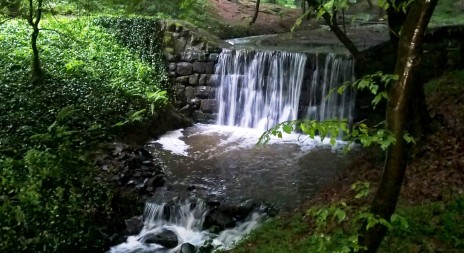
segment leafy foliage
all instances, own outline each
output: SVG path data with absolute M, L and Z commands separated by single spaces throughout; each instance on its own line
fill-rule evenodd
M 9 158 L 0 160 L 1 169 L 0 174 L 1 185 L 0 192 L 0 219 L 2 226 L 0 236 L 0 250 L 15 252 L 59 252 L 68 251 L 77 252 L 102 251 L 106 242 L 102 236 L 102 229 L 112 213 L 111 206 L 112 193 L 104 183 L 96 184 L 91 176 L 94 172 L 93 167 L 80 157 L 81 153 L 61 146 L 58 150 L 50 151 L 29 150 L 22 161 Z
M 373 216 L 365 206 L 361 208 L 351 200 L 350 203 L 344 201 L 340 201 L 326 205 L 316 206 L 309 209 L 302 215 L 296 215 L 290 218 L 272 220 L 264 224 L 254 232 L 253 232 L 235 249 L 231 252 L 318 252 L 322 253 L 331 252 L 358 252 L 361 248 L 358 242 L 360 227 L 363 226 L 370 227 L 378 223 L 384 224 L 388 227 L 390 232 L 397 231 L 401 233 L 409 228 L 408 222 L 406 218 L 397 214 L 389 221 Z M 357 198 L 362 199 L 368 197 L 370 189 L 369 183 L 363 182 L 358 182 L 351 187 Z M 254 249 L 241 247 L 248 244 L 255 244 Z
M 156 58 L 149 64 L 118 43 L 117 39 L 92 21 L 75 19 L 46 19 L 42 24 L 42 31 L 38 43 L 46 75 L 42 82 L 33 84 L 29 82 L 30 60 L 29 30 L 24 20 L 14 20 L 0 24 L 0 97 L 4 98 L 0 106 L 0 222 L 0 252 L 103 252 L 106 247 L 113 212 L 111 205 L 113 198 L 111 188 L 97 177 L 97 171 L 87 157 L 89 151 L 99 143 L 114 139 L 117 134 L 131 128 L 136 121 L 146 119 L 167 103 L 166 92 L 162 90 L 166 76 L 163 69 L 155 67 L 164 64 Z
M 322 141 L 326 138 L 330 138 L 330 144 L 335 146 L 337 139 L 348 141 L 344 148 L 348 150 L 353 142 L 360 142 L 364 147 L 368 147 L 372 145 L 378 145 L 382 150 L 386 150 L 390 145 L 396 141 L 395 137 L 386 129 L 378 129 L 375 127 L 371 128 L 366 124 L 362 122 L 354 123 L 350 123 L 345 120 L 319 121 L 314 120 L 296 120 L 283 122 L 263 133 L 259 140 L 259 144 L 266 144 L 272 136 L 276 136 L 282 138 L 283 132 L 288 134 L 294 131 L 301 132 L 311 138 L 319 137 Z M 410 142 L 414 141 L 410 134 L 406 133 L 405 132 L 404 137 L 406 141 Z
M 46 25 L 54 31 L 44 30 L 40 42 L 45 71 L 49 74 L 43 83 L 35 86 L 28 83 L 29 60 L 28 31 L 26 25 L 20 21 L 10 22 L 0 27 L 1 46 L 2 77 L 0 94 L 8 99 L 0 105 L 4 111 L 9 113 L 1 116 L 2 134 L 0 138 L 1 142 L 17 151 L 22 152 L 18 145 L 23 146 L 30 144 L 29 136 L 45 129 L 53 123 L 55 114 L 65 107 L 70 106 L 79 111 L 69 124 L 81 131 L 88 129 L 93 125 L 101 125 L 102 130 L 108 131 L 110 126 L 127 118 L 126 114 L 151 107 L 145 99 L 155 93 L 160 96 L 153 108 L 166 102 L 165 93 L 158 93 L 167 75 L 159 68 L 156 72 L 148 65 L 137 59 L 130 51 L 118 45 L 115 39 L 97 26 L 79 21 L 74 22 L 64 20 L 59 23 L 51 22 Z
M 405 252 L 413 249 L 419 252 L 441 251 L 444 252 L 459 252 L 464 250 L 464 225 L 463 227 L 464 216 L 462 210 L 464 207 L 464 198 L 461 196 L 448 203 L 438 202 L 434 202 L 419 206 L 409 206 L 398 209 L 398 213 L 403 216 L 408 218 L 408 230 L 392 231 L 380 248 L 379 252 Z
M 392 81 L 398 80 L 398 76 L 391 74 L 384 74 L 380 71 L 373 74 L 364 76 L 361 78 L 353 82 L 352 83 L 348 82 L 339 87 L 336 91 L 340 94 L 344 92 L 348 88 L 352 88 L 356 89 L 360 91 L 364 90 L 368 90 L 374 97 L 371 103 L 374 109 L 380 103 L 382 99 L 388 100 L 388 89 Z
M 162 35 L 161 28 L 157 20 L 141 18 L 100 18 L 95 20 L 95 24 L 100 25 L 104 27 L 115 35 L 119 43 L 133 50 L 142 60 L 150 65 L 151 74 L 143 76 L 145 77 L 158 85 L 158 87 L 165 87 L 167 82 L 167 78 L 162 50 Z
M 385 123 L 381 122 L 375 126 L 371 127 L 364 123 L 363 121 L 355 123 L 349 122 L 345 119 L 338 119 L 324 121 L 310 120 L 296 120 L 283 122 L 270 129 L 263 133 L 259 140 L 260 145 L 268 142 L 273 135 L 282 138 L 283 133 L 289 134 L 294 131 L 301 132 L 313 139 L 317 136 L 322 140 L 326 138 L 330 138 L 330 144 L 335 146 L 337 138 L 349 142 L 344 148 L 349 149 L 352 142 L 360 142 L 364 147 L 368 147 L 372 145 L 378 145 L 382 150 L 386 150 L 391 144 L 395 143 L 396 139 L 391 132 L 384 128 L 378 128 Z M 397 75 L 385 74 L 381 72 L 377 72 L 371 75 L 367 75 L 353 82 L 348 82 L 335 89 L 331 90 L 328 96 L 331 96 L 336 89 L 339 94 L 344 92 L 349 88 L 359 90 L 369 90 L 374 96 L 372 103 L 374 108 L 384 99 L 388 100 L 387 89 L 391 82 L 398 79 Z M 409 133 L 405 132 L 402 137 L 409 143 L 414 143 L 414 139 Z

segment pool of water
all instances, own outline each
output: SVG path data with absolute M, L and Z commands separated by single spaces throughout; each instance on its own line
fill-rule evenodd
M 223 202 L 238 202 L 248 198 L 274 205 L 281 209 L 292 209 L 313 196 L 316 190 L 334 177 L 337 170 L 345 165 L 349 160 L 349 156 L 344 156 L 340 150 L 341 142 L 334 148 L 325 141 L 318 139 L 313 140 L 298 134 L 284 135 L 282 139 L 275 137 L 267 145 L 256 145 L 263 131 L 244 128 L 197 124 L 192 127 L 169 132 L 159 138 L 148 143 L 147 147 L 164 169 L 170 182 L 170 191 L 179 192 L 191 191 L 199 197 L 206 198 L 215 198 Z

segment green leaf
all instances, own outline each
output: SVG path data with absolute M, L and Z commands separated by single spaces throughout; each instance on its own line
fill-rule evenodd
M 292 125 L 286 124 L 285 126 L 284 124 L 282 128 L 285 133 L 290 134 L 293 130 L 293 129 Z
M 403 134 L 403 136 L 404 140 L 408 143 L 411 143 L 416 144 L 415 140 L 410 134 L 406 132 L 406 133 Z
M 337 94 L 342 94 L 345 90 L 347 88 L 347 84 L 344 84 L 340 86 L 337 91 L 339 93 Z
M 337 209 L 335 212 L 335 217 L 337 217 L 339 223 L 345 220 L 346 216 L 346 212 L 341 209 Z
M 396 138 L 392 135 L 388 134 L 384 140 L 380 142 L 381 146 L 381 149 L 385 151 L 390 145 L 395 143 L 396 142 Z

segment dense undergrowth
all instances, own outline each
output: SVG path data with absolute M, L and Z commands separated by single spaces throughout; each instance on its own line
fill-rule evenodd
M 335 210 L 343 210 L 347 209 L 335 209 L 331 206 L 316 206 L 312 210 L 327 212 L 327 217 L 321 213 L 315 218 L 326 226 L 326 230 L 319 230 L 314 224 L 314 217 L 309 213 L 277 218 L 264 223 L 259 229 L 253 232 L 237 247 L 230 252 L 288 253 L 309 252 L 351 252 L 351 247 L 356 249 L 358 233 L 350 228 L 353 217 L 345 217 L 346 212 L 335 213 Z M 448 203 L 438 202 L 414 206 L 401 206 L 397 211 L 397 219 L 392 224 L 388 235 L 383 242 L 378 252 L 383 253 L 412 252 L 462 252 L 464 248 L 464 243 L 462 239 L 464 235 L 464 216 L 462 212 L 464 205 L 464 198 L 460 197 Z M 350 208 L 360 209 L 358 205 L 354 205 Z M 339 222 L 340 218 L 344 218 L 343 222 Z M 356 215 L 360 215 L 359 211 Z
M 0 25 L 0 131 L 0 252 L 103 252 L 107 246 L 114 221 L 113 194 L 110 186 L 96 177 L 97 171 L 87 153 L 100 144 L 114 139 L 130 129 L 138 121 L 152 117 L 168 101 L 163 90 L 167 80 L 158 50 L 160 45 L 154 42 L 150 52 L 152 57 L 142 57 L 146 52 L 131 50 L 121 45 L 123 36 L 117 29 L 107 30 L 97 24 L 102 22 L 91 19 L 64 19 L 48 18 L 42 21 L 42 30 L 38 41 L 45 78 L 37 82 L 30 82 L 30 68 L 31 56 L 29 27 L 25 21 L 17 19 L 6 22 Z M 146 40 L 142 36 L 147 34 L 141 33 L 139 41 Z

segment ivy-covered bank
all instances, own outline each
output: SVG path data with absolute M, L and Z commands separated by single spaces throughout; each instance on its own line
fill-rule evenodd
M 156 26 L 148 26 L 139 20 L 113 22 L 112 27 L 130 27 L 137 30 L 139 37 L 126 40 L 121 29 L 106 29 L 99 25 L 108 21 L 88 19 L 47 18 L 41 21 L 41 29 L 38 44 L 42 65 L 45 75 L 41 81 L 30 82 L 30 65 L 31 59 L 30 28 L 25 20 L 15 19 L 0 24 L 0 141 L 0 252 L 102 252 L 108 249 L 109 238 L 115 231 L 115 217 L 119 215 L 117 209 L 119 196 L 115 196 L 112 185 L 98 177 L 98 170 L 89 155 L 101 144 L 121 138 L 141 126 L 155 123 L 162 120 L 159 115 L 168 109 L 168 99 L 165 91 L 167 79 L 162 60 L 159 41 L 146 39 L 145 35 L 154 32 L 146 28 L 156 29 Z

